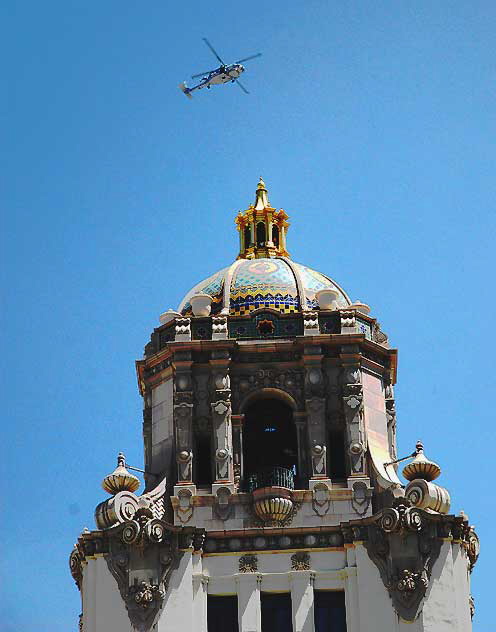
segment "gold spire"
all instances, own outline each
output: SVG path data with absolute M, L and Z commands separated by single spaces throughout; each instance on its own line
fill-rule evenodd
M 140 484 L 139 479 L 128 471 L 125 466 L 125 457 L 123 453 L 119 453 L 117 460 L 117 468 L 110 474 L 105 477 L 102 483 L 103 489 L 112 495 L 116 495 L 119 491 L 127 491 L 134 492 L 139 488 Z
M 263 180 L 262 177 L 260 177 L 256 192 L 255 204 L 254 208 L 257 210 L 263 210 L 266 208 L 270 208 L 270 204 L 268 198 L 268 193 Z
M 264 180 L 260 177 L 255 194 L 255 204 L 237 215 L 235 220 L 240 236 L 240 250 L 238 258 L 245 258 L 249 259 L 258 258 L 289 257 L 286 247 L 286 235 L 289 224 L 287 220 L 288 216 L 283 209 L 278 211 L 270 205 L 267 189 Z
M 403 470 L 403 477 L 410 481 L 417 479 L 423 479 L 427 481 L 433 481 L 440 475 L 441 469 L 438 465 L 425 457 L 423 449 L 423 445 L 421 441 L 418 441 L 416 445 L 416 451 L 417 453 L 415 457 Z

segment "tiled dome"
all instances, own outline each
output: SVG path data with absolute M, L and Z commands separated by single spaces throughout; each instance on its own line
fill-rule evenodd
M 218 313 L 227 307 L 230 315 L 244 315 L 262 307 L 269 307 L 284 313 L 292 313 L 317 307 L 315 292 L 324 289 L 335 289 L 338 294 L 336 301 L 338 307 L 345 307 L 351 304 L 349 297 L 332 279 L 310 268 L 292 261 L 285 257 L 273 258 L 239 259 L 230 266 L 217 272 L 192 288 L 186 295 L 178 309 L 184 315 L 191 315 L 190 298 L 196 294 L 204 293 L 212 296 L 212 314 Z

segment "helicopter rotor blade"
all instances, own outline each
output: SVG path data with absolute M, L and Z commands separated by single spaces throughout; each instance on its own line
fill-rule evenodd
M 196 74 L 190 77 L 193 79 L 200 77 L 206 76 L 207 75 L 214 71 L 212 70 L 210 70 L 205 72 Z
M 207 39 L 208 38 L 202 38 L 211 51 L 222 65 L 225 65 L 225 63 L 220 57 L 213 47 Z
M 237 78 L 236 80 L 235 80 L 237 84 L 242 90 L 245 94 L 250 94 L 249 92 Z
M 241 59 L 235 62 L 234 63 L 238 64 L 244 62 L 261 56 L 262 54 L 263 53 L 258 53 L 242 59 Z

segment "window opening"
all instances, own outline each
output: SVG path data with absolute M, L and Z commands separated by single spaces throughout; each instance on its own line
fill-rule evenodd
M 315 632 L 346 632 L 346 615 L 344 591 L 314 590 L 314 614 Z
M 245 248 L 246 248 L 250 247 L 251 243 L 251 233 L 249 225 L 244 228 L 244 242 Z
M 296 429 L 291 408 L 285 403 L 277 399 L 267 399 L 258 400 L 246 409 L 243 430 L 244 477 L 245 481 L 254 476 L 267 481 L 269 485 L 276 485 L 280 477 L 282 486 L 288 486 L 288 484 L 282 485 L 285 479 L 285 473 L 276 471 L 282 467 L 291 472 L 290 479 L 297 473 L 298 454 Z
M 210 434 L 202 432 L 203 433 L 197 435 L 196 440 L 196 484 L 200 486 L 206 486 L 211 485 L 213 481 L 212 476 L 211 440 Z
M 293 628 L 292 621 L 292 612 L 291 597 L 290 593 L 267 593 L 261 592 L 261 624 L 262 632 L 292 632 Z
M 275 247 L 278 247 L 279 245 L 279 228 L 277 225 L 273 225 L 272 230 L 272 241 Z
M 332 480 L 345 480 L 347 476 L 346 467 L 345 450 L 344 431 L 341 429 L 332 429 L 329 434 L 329 475 Z
M 216 596 L 208 594 L 207 597 L 207 628 L 208 632 L 239 632 L 238 621 L 238 600 L 236 595 Z
M 257 239 L 257 246 L 264 246 L 265 244 L 266 238 L 265 223 L 260 221 L 257 225 L 256 231 Z

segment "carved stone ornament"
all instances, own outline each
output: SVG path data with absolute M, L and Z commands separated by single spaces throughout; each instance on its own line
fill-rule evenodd
M 329 486 L 325 482 L 321 482 L 314 485 L 312 491 L 312 506 L 313 510 L 317 515 L 322 517 L 328 513 L 330 509 L 331 503 L 331 495 Z
M 116 581 L 122 598 L 125 604 L 131 624 L 139 632 L 148 632 L 151 628 L 164 599 L 171 573 L 177 566 L 185 548 L 191 545 L 198 548 L 203 545 L 204 531 L 200 529 L 177 527 L 155 517 L 149 502 L 141 502 L 133 520 L 128 520 L 108 529 L 93 532 L 85 531 L 80 537 L 70 557 L 70 568 L 76 583 L 81 587 L 82 565 L 97 553 L 103 554 L 109 569 Z
M 193 495 L 190 489 L 185 488 L 178 491 L 177 494 L 178 502 L 174 504 L 175 512 L 177 517 L 182 524 L 186 524 L 192 518 L 194 510 Z
M 227 316 L 224 315 L 212 316 L 212 339 L 225 339 L 228 337 Z
M 250 373 L 246 373 L 234 376 L 232 380 L 233 385 L 232 390 L 236 405 L 247 395 L 252 392 L 264 388 L 276 388 L 284 391 L 291 395 L 296 401 L 299 406 L 303 406 L 303 375 L 301 371 L 291 369 L 283 371 L 272 369 L 258 369 Z M 269 360 L 276 362 L 277 353 L 272 355 Z M 255 357 L 252 362 L 261 362 L 261 358 Z
M 382 580 L 390 595 L 396 612 L 406 621 L 414 621 L 418 614 L 430 580 L 433 565 L 439 555 L 442 541 L 438 536 L 436 523 L 427 512 L 411 507 L 406 498 L 395 499 L 392 507 L 384 509 L 373 517 L 373 522 L 367 527 L 354 527 L 359 533 L 353 534 L 361 539 L 371 559 L 379 570 Z
M 356 312 L 351 310 L 349 311 L 342 311 L 340 312 L 341 318 L 341 328 L 355 327 L 356 325 Z
M 357 408 L 361 405 L 362 401 L 362 396 L 358 394 L 354 394 L 350 395 L 344 395 L 343 399 L 346 405 L 353 410 Z
M 191 340 L 191 322 L 190 318 L 175 318 L 175 335 L 176 333 L 175 340 Z
M 224 521 L 231 517 L 233 511 L 233 507 L 230 503 L 230 499 L 232 495 L 231 490 L 227 487 L 219 487 L 217 491 L 214 504 L 214 512 L 216 516 L 220 519 Z
M 319 329 L 318 312 L 308 311 L 303 313 L 304 331 L 304 335 L 315 335 L 319 333 Z
M 257 556 L 253 554 L 242 555 L 239 559 L 239 572 L 243 573 L 258 572 L 258 563 Z
M 297 552 L 291 556 L 291 560 L 292 570 L 300 571 L 305 570 L 310 570 L 311 566 L 310 565 L 310 555 L 305 552 Z
M 363 516 L 367 513 L 371 500 L 371 492 L 363 481 L 358 481 L 352 484 L 352 489 L 353 493 L 351 503 L 354 510 L 358 515 Z
M 469 598 L 469 606 L 471 618 L 472 620 L 475 614 L 475 601 L 472 595 L 470 595 Z

